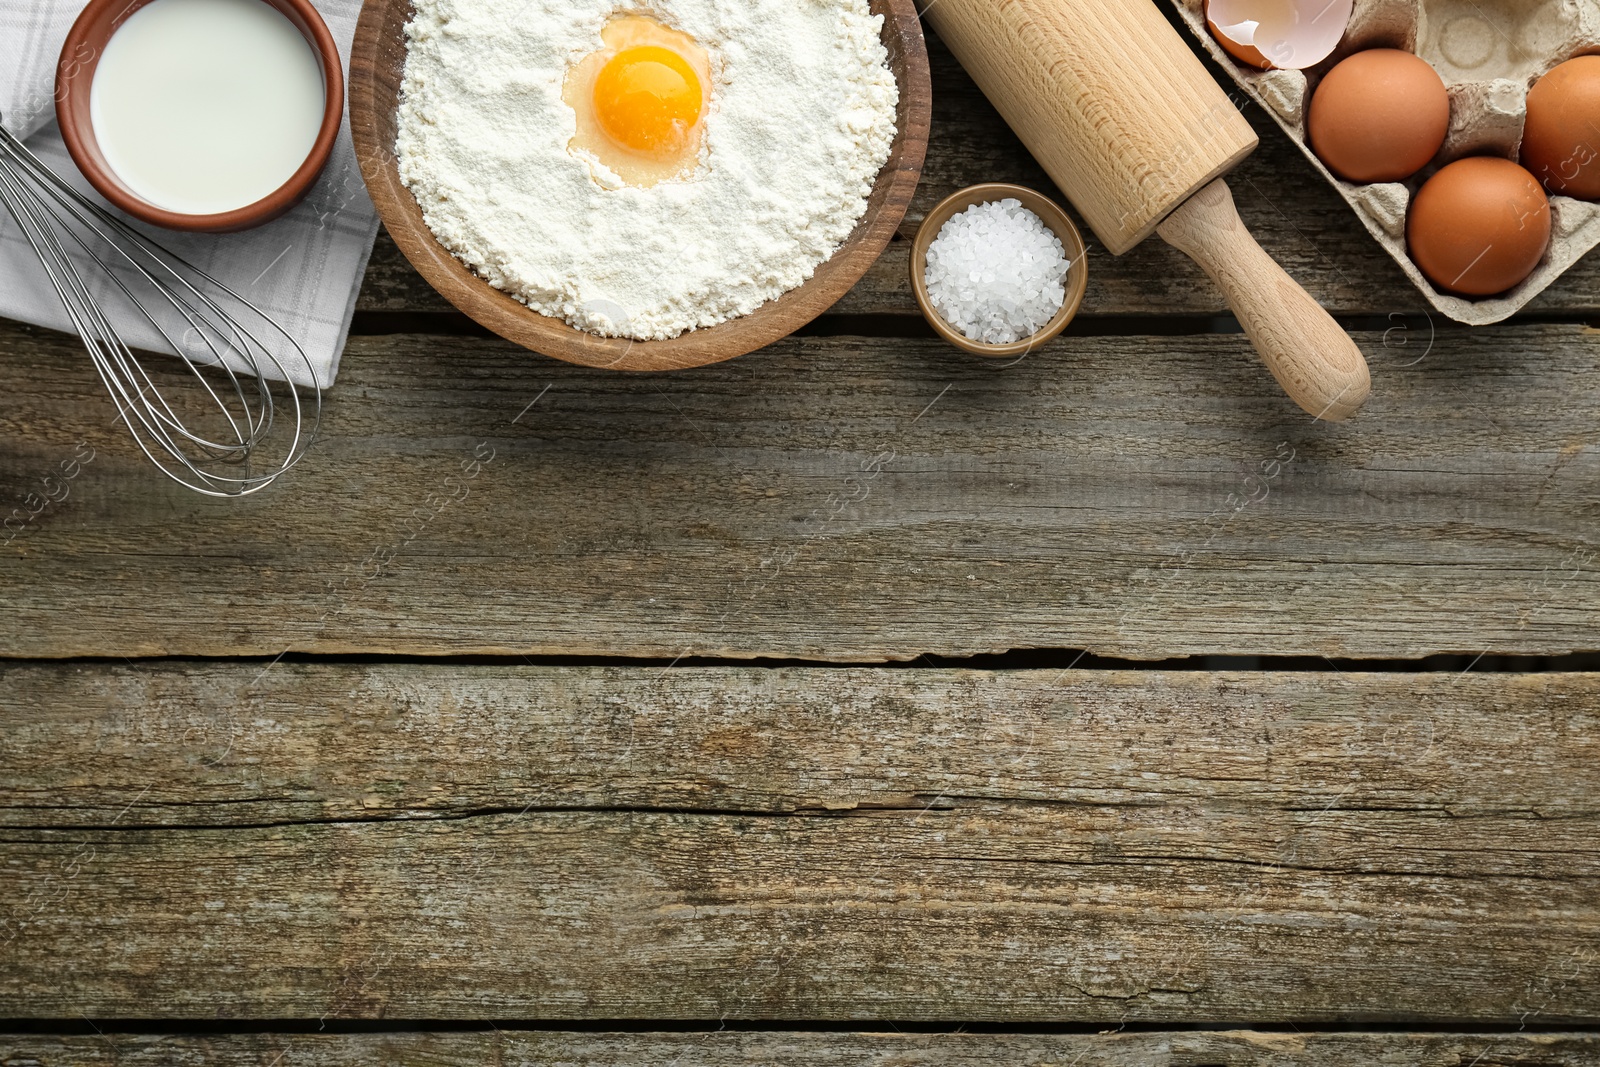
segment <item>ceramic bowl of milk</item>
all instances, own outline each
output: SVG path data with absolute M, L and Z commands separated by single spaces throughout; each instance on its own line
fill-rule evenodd
M 116 207 L 153 225 L 186 231 L 232 232 L 277 219 L 305 197 L 326 164 L 339 130 L 344 105 L 344 78 L 336 43 L 308 0 L 91 0 L 68 34 L 57 74 L 57 117 L 70 154 L 91 185 Z

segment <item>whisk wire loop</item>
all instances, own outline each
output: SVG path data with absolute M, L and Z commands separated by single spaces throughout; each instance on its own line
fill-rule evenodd
M 275 319 L 199 268 L 151 240 L 65 182 L 0 125 L 0 203 L 32 249 L 116 407 L 118 416 L 149 460 L 174 482 L 211 497 L 236 497 L 260 491 L 298 463 L 313 442 L 320 422 L 323 395 L 316 370 L 299 344 Z M 205 430 L 179 413 L 115 323 L 90 280 L 107 284 L 173 350 L 205 399 Z M 280 416 L 275 388 L 287 394 L 289 408 Z M 276 441 L 274 430 L 284 423 L 286 440 Z M 87 277 L 78 263 L 95 268 Z

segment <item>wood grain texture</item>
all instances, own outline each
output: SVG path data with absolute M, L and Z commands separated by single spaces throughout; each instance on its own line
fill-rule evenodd
M 1062 339 L 1005 370 L 933 342 L 806 337 L 694 374 L 639 379 L 537 360 L 508 344 L 468 338 L 373 337 L 352 342 L 313 453 L 271 493 L 241 502 L 207 502 L 159 483 L 128 445 L 74 341 L 21 327 L 0 327 L 0 500 L 7 541 L 0 549 L 7 613 L 0 653 L 15 656 L 260 655 L 286 652 L 768 656 L 858 661 L 1061 647 L 1144 658 L 1225 653 L 1408 657 L 1443 652 L 1556 654 L 1600 649 L 1600 571 L 1594 560 L 1600 481 L 1594 412 L 1600 409 L 1600 331 L 1541 325 L 1427 334 L 1362 334 L 1381 387 L 1365 416 L 1338 426 L 1310 422 L 1283 397 L 1241 337 Z M 81 437 L 96 453 L 56 504 L 42 480 L 71 461 Z
M 1395 263 L 1359 225 L 1348 206 L 1253 102 L 1243 112 L 1263 137 L 1261 148 L 1234 171 L 1230 179 L 1243 219 L 1266 250 L 1323 305 L 1340 315 L 1407 315 L 1413 329 L 1426 324 L 1427 303 Z M 909 242 L 927 211 L 942 198 L 968 185 L 989 181 L 1021 182 L 1066 201 L 934 34 L 926 36 L 935 85 L 932 134 L 920 184 L 895 243 L 832 310 L 837 313 L 918 315 L 907 281 Z M 1221 295 L 1187 257 L 1158 241 L 1147 241 L 1121 258 L 1110 256 L 1085 228 L 1094 258 L 1082 317 L 1206 315 L 1227 311 Z M 381 234 L 359 300 L 362 311 L 431 311 L 451 308 L 408 264 L 388 237 Z M 1592 313 L 1600 308 L 1600 254 L 1580 261 L 1527 309 L 1531 313 Z
M 11 666 L 0 681 L 8 724 L 0 879 L 0 1004 L 22 1017 L 897 1019 L 1025 1021 L 1392 1020 L 1554 1026 L 1600 1019 L 1600 690 L 1593 675 L 1474 676 L 600 668 L 181 664 Z
M 1069 7 L 1038 0 L 937 0 L 922 5 L 923 14 L 1003 118 L 1113 254 L 1122 255 L 1151 235 L 1159 222 L 1196 192 L 1232 169 L 1259 145 L 1255 131 L 1158 8 L 1147 0 L 1081 0 Z
M 1489 1067 L 1593 1067 L 1600 1064 L 1600 1039 L 1588 1033 L 1521 1034 L 1162 1032 L 1091 1035 L 1039 1035 L 756 1032 L 686 1033 L 587 1033 L 498 1031 L 489 1033 L 315 1034 L 248 1034 L 202 1037 L 119 1034 L 61 1037 L 47 1035 L 0 1036 L 0 1062 L 12 1067 L 345 1067 L 350 1064 L 416 1067 L 483 1067 L 490 1064 L 530 1067 L 634 1067 L 681 1064 L 687 1067 L 1177 1067 Z
M 1387 810 L 1434 825 L 1446 814 L 1458 819 L 1436 845 L 1469 851 L 1472 840 L 1576 837 L 1600 806 L 1600 686 L 1591 674 L 1505 675 L 1109 671 L 892 671 L 857 668 L 578 668 L 441 664 L 343 665 L 163 661 L 129 665 L 0 665 L 0 708 L 9 727 L 0 743 L 0 826 L 17 829 L 253 825 L 463 816 L 503 809 L 661 810 L 777 814 L 924 808 L 976 798 L 1125 809 L 1203 805 L 1307 814 L 1332 806 L 1338 819 L 1374 819 Z
M 1162 239 L 1194 259 L 1220 288 L 1264 362 L 1292 400 L 1315 418 L 1342 421 L 1354 416 L 1370 395 L 1370 371 L 1360 350 L 1332 317 L 1261 248 L 1239 218 L 1231 191 L 1225 181 L 1218 178 L 1180 206 L 1157 227 Z
M 913 0 L 870 0 L 873 12 L 883 16 L 882 39 L 900 90 L 895 139 L 858 224 L 831 258 L 818 266 L 807 282 L 741 317 L 665 340 L 639 342 L 595 336 L 538 313 L 482 280 L 434 238 L 414 197 L 400 177 L 395 142 L 405 60 L 404 28 L 411 15 L 411 0 L 369 0 L 363 6 L 351 53 L 350 100 L 351 128 L 366 185 L 385 227 L 404 256 L 449 302 L 487 328 L 527 348 L 577 364 L 617 370 L 654 371 L 695 367 L 744 355 L 791 334 L 836 303 L 874 263 L 895 234 L 918 183 L 928 141 L 931 91 L 926 51 Z

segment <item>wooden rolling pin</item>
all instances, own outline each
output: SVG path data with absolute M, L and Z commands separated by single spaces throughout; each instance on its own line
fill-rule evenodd
M 1261 249 L 1240 220 L 1223 176 L 1259 145 L 1254 130 L 1150 0 L 926 0 L 922 13 L 1112 254 L 1123 255 L 1154 232 L 1198 262 L 1218 284 L 1273 375 L 1296 403 L 1317 417 L 1339 421 L 1352 415 L 1367 398 L 1371 384 L 1363 354 L 1329 315 Z

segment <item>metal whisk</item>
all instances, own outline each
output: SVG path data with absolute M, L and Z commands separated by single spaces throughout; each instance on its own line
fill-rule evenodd
M 9 132 L 0 127 L 0 201 L 31 245 L 135 441 L 157 468 L 179 484 L 210 497 L 243 496 L 263 489 L 299 461 L 314 438 L 321 414 L 321 389 L 315 371 L 298 343 L 268 315 L 210 276 L 147 238 L 64 182 Z M 199 388 L 191 390 L 204 411 L 187 422 L 172 408 L 74 262 L 75 256 L 92 263 L 169 344 Z M 274 388 L 286 391 L 292 418 L 279 417 Z M 304 401 L 290 368 L 301 371 L 313 395 Z M 167 360 L 170 377 L 178 365 Z

